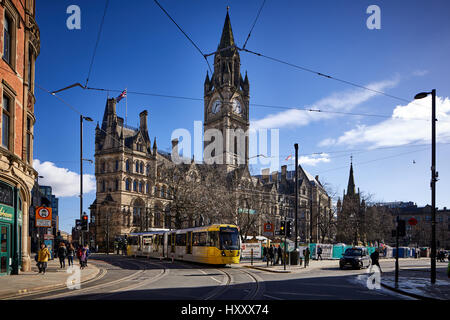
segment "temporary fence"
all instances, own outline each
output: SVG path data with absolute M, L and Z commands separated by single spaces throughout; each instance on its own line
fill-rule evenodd
M 304 251 L 309 247 L 310 254 L 310 258 L 314 259 L 318 258 L 317 250 L 321 247 L 322 251 L 321 258 L 327 260 L 336 259 L 340 259 L 347 249 L 355 247 L 354 246 L 341 243 L 339 244 L 330 244 L 313 243 L 309 244 L 298 244 L 299 257 L 304 258 Z M 241 243 L 241 259 L 263 259 L 263 248 L 267 245 L 260 242 L 261 243 Z M 430 248 L 421 248 L 399 247 L 399 258 L 416 258 L 416 252 L 420 254 L 421 257 L 429 257 Z M 380 251 L 380 258 L 395 258 L 396 252 L 396 248 L 385 245 L 378 248 Z M 356 246 L 359 248 L 363 247 L 367 249 L 370 256 L 378 247 L 373 246 Z M 295 250 L 294 242 L 288 241 L 287 253 Z M 275 249 L 280 246 L 284 249 L 284 242 L 280 243 L 272 243 Z

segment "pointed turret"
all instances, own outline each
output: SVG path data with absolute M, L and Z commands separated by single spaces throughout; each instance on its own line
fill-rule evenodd
M 355 195 L 355 186 L 353 173 L 353 169 L 352 162 L 351 162 L 349 178 L 347 190 L 347 195 Z
M 235 45 L 230 19 L 228 11 L 228 7 L 227 9 L 227 13 L 225 21 L 223 28 L 221 39 L 218 48 L 218 50 L 227 48 Z M 231 49 L 230 49 L 222 51 L 219 53 L 223 56 L 228 56 L 232 55 L 233 51 L 235 51 L 235 48 Z
M 154 138 L 153 149 L 153 155 L 156 156 L 157 152 L 157 148 L 156 137 Z

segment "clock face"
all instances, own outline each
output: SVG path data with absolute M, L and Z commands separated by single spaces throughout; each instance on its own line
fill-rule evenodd
M 238 99 L 234 99 L 232 103 L 233 109 L 234 112 L 240 114 L 242 111 L 241 104 Z
M 218 99 L 214 101 L 212 107 L 212 113 L 214 113 L 215 114 L 219 112 L 221 107 L 221 101 Z

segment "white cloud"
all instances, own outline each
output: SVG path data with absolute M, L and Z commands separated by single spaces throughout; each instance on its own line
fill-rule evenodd
M 341 145 L 346 145 L 353 146 L 361 144 L 367 145 L 369 149 L 388 146 L 399 146 L 414 143 L 428 143 L 431 139 L 431 96 L 420 100 L 415 100 L 404 106 L 397 106 L 394 110 L 391 118 L 374 125 L 369 126 L 365 125 L 359 125 L 355 128 L 346 132 L 337 139 L 329 138 L 324 140 L 319 144 L 320 146 Z M 436 127 L 437 142 L 450 142 L 450 99 L 437 97 L 436 100 L 436 112 L 438 121 Z
M 319 154 L 315 154 L 311 156 L 300 156 L 298 162 L 299 160 L 299 164 L 306 165 L 315 166 L 319 163 L 322 162 L 326 163 L 330 162 L 329 154 L 323 153 Z
M 69 197 L 78 196 L 80 191 L 80 175 L 65 168 L 57 167 L 54 163 L 47 161 L 41 163 L 37 158 L 33 162 L 33 167 L 43 178 L 39 178 L 39 184 L 51 186 L 53 194 L 57 197 Z M 83 174 L 83 193 L 88 193 L 96 189 L 95 176 L 88 174 Z
M 302 111 L 297 109 L 292 109 L 285 111 L 274 114 L 271 114 L 262 119 L 250 121 L 252 129 L 267 128 L 273 128 L 292 127 L 305 126 L 311 122 L 336 117 L 336 114 L 328 113 Z M 318 101 L 307 108 L 333 111 L 348 112 L 355 108 L 358 105 L 367 101 L 376 95 L 376 92 L 363 89 L 357 89 L 343 92 L 335 93 Z M 399 82 L 399 77 L 394 77 L 394 79 L 377 82 L 369 84 L 366 87 L 376 91 L 381 91 L 396 86 Z

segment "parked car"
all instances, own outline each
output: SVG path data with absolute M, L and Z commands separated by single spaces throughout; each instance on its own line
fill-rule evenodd
M 369 256 L 367 248 L 348 248 L 344 253 L 342 258 L 340 258 L 340 262 L 339 263 L 340 269 L 344 269 L 344 267 L 349 266 L 350 266 L 355 269 L 367 268 L 369 267 L 371 263 L 370 256 Z

